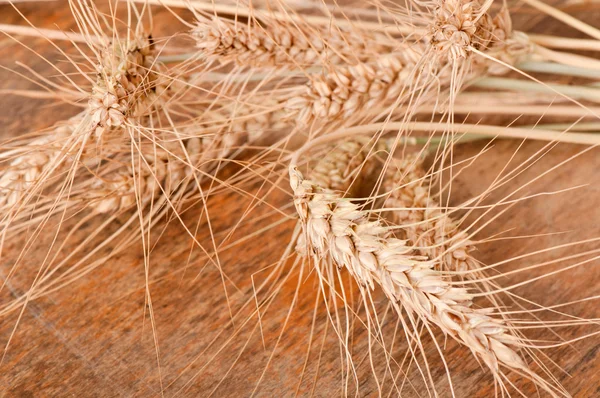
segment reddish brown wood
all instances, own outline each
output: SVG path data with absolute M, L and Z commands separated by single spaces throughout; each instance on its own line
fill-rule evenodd
M 151 291 L 160 352 L 160 376 L 146 302 L 142 248 L 138 243 L 69 286 L 27 305 L 0 367 L 0 395 L 12 397 L 43 396 L 155 396 L 163 391 L 165 396 L 204 396 L 214 391 L 215 396 L 249 396 L 255 388 L 258 396 L 291 396 L 297 389 L 310 340 L 313 345 L 305 375 L 297 393 L 301 395 L 333 396 L 342 394 L 340 350 L 321 303 L 318 310 L 314 335 L 309 339 L 318 286 L 305 267 L 297 302 L 268 368 L 267 363 L 283 326 L 299 280 L 298 274 L 288 262 L 284 274 L 291 273 L 272 306 L 262 316 L 263 345 L 252 304 L 232 328 L 219 272 L 195 249 L 190 256 L 190 239 L 176 222 L 171 223 L 151 254 Z M 599 235 L 600 204 L 600 153 L 596 148 L 583 154 L 581 146 L 557 145 L 531 168 L 490 195 L 487 204 L 499 200 L 519 186 L 571 156 L 581 155 L 523 190 L 523 195 L 581 186 L 575 191 L 532 199 L 513 207 L 481 233 L 486 236 L 511 229 L 510 235 L 565 233 L 520 240 L 507 240 L 481 245 L 477 257 L 488 264 L 516 255 Z M 263 270 L 279 258 L 294 226 L 292 220 L 219 254 L 220 265 L 233 282 L 225 284 L 233 312 L 238 311 L 246 300 L 252 300 L 252 274 L 258 284 L 265 278 Z M 570 375 L 553 368 L 553 373 L 574 397 L 600 396 L 600 358 L 598 338 L 594 337 L 545 352 Z M 508 162 L 513 168 L 540 150 L 545 144 L 498 141 L 481 160 L 458 177 L 453 189 L 452 203 L 460 203 L 488 186 Z M 596 261 L 572 271 L 514 290 L 531 300 L 548 305 L 599 295 L 600 270 Z M 4 138 L 47 126 L 76 112 L 72 107 L 5 95 L 0 97 L 0 122 Z M 468 351 L 449 341 L 444 351 L 457 397 L 487 397 L 494 393 L 493 382 Z M 215 196 L 210 202 L 212 226 L 219 240 L 251 202 L 237 194 Z M 1 305 L 23 293 L 31 282 L 46 252 L 39 250 L 27 253 L 25 264 L 0 294 Z M 73 26 L 66 9 L 45 4 L 20 7 L 36 26 L 69 28 Z M 38 70 L 50 74 L 47 64 L 10 39 L 0 39 L 1 64 L 11 68 L 18 59 Z M 444 369 L 433 345 L 425 339 L 433 378 L 442 396 L 450 395 Z M 358 367 L 361 396 L 378 395 L 367 357 Z M 4 248 L 0 264 L 0 275 L 4 280 L 20 250 L 19 241 Z M 1 89 L 33 89 L 34 85 L 2 69 L 0 81 Z M 428 395 L 413 365 L 408 375 L 415 388 L 407 384 L 401 392 L 407 397 Z M 0 345 L 6 344 L 16 324 L 18 312 L 0 319 Z M 597 241 L 534 258 L 537 262 L 597 248 Z M 573 315 L 591 318 L 598 317 L 596 300 L 569 307 Z M 61 58 L 41 39 L 23 40 L 52 61 Z M 353 339 L 355 353 L 366 352 L 368 341 L 364 328 L 357 324 Z M 457 159 L 464 159 L 479 153 L 484 143 L 458 146 Z M 8 5 L 0 5 L 0 23 L 23 23 Z M 267 223 L 244 223 L 228 242 L 237 240 Z M 583 335 L 594 328 L 567 328 L 558 331 L 565 340 Z M 397 332 L 394 359 L 401 362 L 406 346 L 401 330 Z M 196 238 L 209 249 L 211 245 L 204 218 Z M 537 390 L 529 383 L 512 376 L 526 396 L 534 396 Z M 373 360 L 381 377 L 384 360 L 381 349 L 373 348 Z M 537 339 L 555 338 L 547 330 L 531 330 L 527 337 Z M 387 342 L 391 342 L 395 318 L 389 314 L 385 323 Z M 200 212 L 199 208 L 186 213 L 185 220 L 192 227 Z M 507 287 L 525 276 L 502 278 L 499 283 Z M 280 194 L 269 201 L 281 205 L 290 199 Z M 502 267 L 504 271 L 527 265 L 527 261 Z M 266 214 L 269 209 L 263 205 L 254 214 Z M 93 220 L 84 231 L 91 231 L 99 222 Z M 229 343 L 233 330 L 242 329 Z M 384 392 L 391 388 L 388 374 Z M 354 384 L 350 380 L 349 393 L 354 394 Z M 51 238 L 42 236 L 40 247 Z M 266 368 L 261 384 L 257 382 Z

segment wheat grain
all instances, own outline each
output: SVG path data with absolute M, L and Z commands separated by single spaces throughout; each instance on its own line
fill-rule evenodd
M 394 53 L 381 57 L 363 57 L 353 65 L 336 65 L 334 61 L 328 63 L 327 74 L 315 73 L 310 76 L 310 81 L 283 103 L 288 113 L 285 119 L 294 119 L 302 126 L 310 125 L 319 119 L 325 122 L 353 117 L 364 109 L 377 109 L 395 102 L 400 104 L 416 93 L 424 94 L 430 86 L 450 87 L 453 77 L 448 65 L 469 60 L 468 78 L 473 79 L 488 74 L 503 74 L 511 69 L 503 64 L 515 65 L 534 51 L 526 35 L 512 30 L 512 23 L 508 11 L 504 8 L 493 18 L 487 13 L 478 16 L 479 9 L 475 3 L 462 0 L 443 1 L 436 9 L 434 20 L 425 39 L 428 44 L 401 42 L 396 43 Z M 297 54 L 296 64 L 315 64 L 315 59 L 303 60 L 303 51 L 294 48 L 295 43 L 291 38 L 306 37 L 301 34 L 291 34 L 289 25 L 282 27 L 276 24 L 268 29 L 274 32 L 270 37 L 261 27 L 236 25 L 216 18 L 209 23 L 201 24 L 202 28 L 195 34 L 198 39 L 198 45 L 211 57 L 225 61 L 233 59 L 240 65 L 285 65 L 283 58 L 290 58 L 290 54 Z M 473 57 L 473 50 L 484 51 L 489 58 Z M 351 49 L 357 54 L 366 53 L 358 49 Z M 271 43 L 263 46 L 258 44 L 264 41 Z M 501 62 L 490 61 L 490 57 Z
M 504 73 L 511 68 L 488 60 L 492 57 L 512 66 L 533 51 L 527 35 L 513 31 L 508 11 L 504 9 L 494 17 L 482 8 L 484 1 L 434 0 L 432 20 L 423 42 L 412 43 L 413 37 L 394 45 L 375 43 L 376 35 L 357 31 L 339 31 L 332 22 L 332 29 L 313 28 L 298 15 L 266 23 L 253 19 L 252 7 L 248 7 L 249 23 L 219 19 L 199 23 L 192 32 L 202 53 L 212 61 L 244 67 L 299 67 L 300 71 L 277 74 L 274 91 L 290 93 L 288 83 L 297 84 L 305 72 L 311 81 L 288 100 L 273 98 L 248 106 L 221 106 L 221 96 L 210 105 L 221 112 L 206 116 L 217 124 L 208 131 L 185 130 L 170 122 L 148 132 L 143 126 L 168 96 L 169 78 L 154 56 L 152 38 L 138 34 L 124 45 L 118 42 L 95 52 L 100 55 L 96 78 L 86 110 L 41 138 L 29 142 L 33 146 L 9 162 L 7 170 L 0 178 L 0 204 L 18 204 L 35 189 L 50 185 L 51 177 L 65 176 L 67 166 L 93 168 L 98 177 L 76 186 L 96 214 L 116 213 L 147 205 L 157 197 L 168 200 L 196 176 L 209 173 L 236 149 L 261 138 L 265 131 L 287 127 L 290 114 L 303 126 L 335 120 L 350 125 L 366 114 L 365 110 L 381 115 L 391 103 L 403 104 L 433 88 L 434 113 L 445 100 L 434 95 L 452 87 L 459 68 L 469 78 L 488 74 Z M 343 142 L 324 156 L 305 179 L 293 165 L 289 170 L 296 208 L 304 231 L 296 249 L 324 265 L 335 265 L 346 270 L 365 292 L 379 287 L 400 314 L 401 309 L 425 324 L 427 329 L 434 325 L 470 349 L 484 361 L 501 383 L 499 364 L 533 375 L 516 350 L 526 343 L 493 308 L 475 309 L 472 292 L 460 288 L 447 271 L 465 271 L 477 267 L 470 254 L 475 245 L 448 213 L 444 212 L 429 189 L 431 181 L 418 158 L 404 157 L 386 177 L 384 188 L 391 194 L 384 205 L 395 209 L 391 225 L 380 217 L 347 199 L 367 184 L 362 175 L 371 175 L 371 138 L 362 137 Z M 226 97 L 232 93 L 231 87 L 250 85 L 272 88 L 268 70 L 246 79 L 234 72 L 209 89 Z M 450 124 L 413 122 L 428 130 L 453 129 Z M 398 32 L 414 29 L 415 36 L 422 37 L 416 26 L 398 26 Z M 385 13 L 388 6 L 377 2 L 374 14 Z M 323 67 L 324 75 L 306 69 L 312 66 Z M 136 134 L 137 141 L 129 138 L 141 129 L 150 134 Z M 401 21 L 384 15 L 382 21 Z M 387 121 L 376 129 L 390 128 Z M 142 219 L 151 228 L 150 216 Z M 373 129 L 373 124 L 357 128 Z M 486 128 L 478 125 L 479 133 Z

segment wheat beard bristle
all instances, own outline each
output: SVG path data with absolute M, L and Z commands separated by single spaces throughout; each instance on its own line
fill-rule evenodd
M 466 289 L 453 287 L 451 280 L 435 269 L 436 263 L 421 256 L 405 241 L 393 237 L 394 226 L 384 226 L 379 218 L 372 219 L 368 213 L 338 193 L 304 178 L 295 165 L 291 165 L 289 170 L 291 187 L 294 193 L 294 202 L 303 230 L 303 237 L 297 247 L 301 255 L 310 256 L 317 262 L 331 262 L 341 268 L 346 269 L 362 289 L 373 289 L 379 286 L 398 312 L 404 310 L 411 316 L 415 316 L 423 321 L 437 325 L 442 331 L 467 347 L 490 368 L 495 376 L 499 377 L 499 363 L 512 369 L 531 373 L 526 365 L 513 347 L 518 346 L 521 340 L 510 332 L 503 319 L 493 316 L 494 309 L 472 309 L 472 295 Z

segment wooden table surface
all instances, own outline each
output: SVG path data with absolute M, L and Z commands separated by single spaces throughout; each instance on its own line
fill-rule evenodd
M 0 365 L 0 397 L 66 396 L 160 396 L 197 396 L 238 397 L 256 392 L 258 396 L 285 396 L 300 395 L 333 396 L 343 394 L 345 365 L 313 274 L 308 267 L 284 266 L 273 303 L 261 313 L 260 326 L 254 313 L 252 289 L 266 279 L 270 265 L 279 259 L 295 225 L 292 220 L 252 236 L 246 242 L 221 251 L 218 260 L 229 279 L 226 283 L 228 305 L 219 271 L 196 250 L 191 250 L 190 238 L 178 223 L 171 222 L 152 252 L 150 269 L 151 291 L 156 330 L 153 334 L 146 298 L 143 250 L 139 242 L 66 287 L 27 304 L 15 330 L 19 310 L 0 319 L 0 346 L 4 346 L 13 336 Z M 522 195 L 579 187 L 560 194 L 539 196 L 514 206 L 481 232 L 484 237 L 508 230 L 512 236 L 545 235 L 529 238 L 498 241 L 480 245 L 476 257 L 488 265 L 520 254 L 600 236 L 600 151 L 579 146 L 559 144 L 508 184 L 493 192 L 487 202 L 492 203 L 564 160 L 578 156 L 523 189 Z M 600 338 L 593 337 L 544 351 L 553 374 L 574 397 L 600 396 Z M 505 167 L 514 168 L 544 147 L 543 143 L 498 140 L 482 158 L 458 177 L 453 189 L 452 202 L 457 204 L 484 190 Z M 518 288 L 514 292 L 544 306 L 600 295 L 600 262 L 596 261 Z M 0 127 L 4 138 L 46 127 L 77 112 L 73 107 L 4 94 L 0 98 Z M 491 375 L 481 368 L 469 351 L 448 340 L 444 350 L 457 397 L 487 397 L 495 393 Z M 219 244 L 228 245 L 281 218 L 275 216 L 242 224 L 232 237 L 225 236 L 251 201 L 233 193 L 215 196 L 210 202 L 211 224 Z M 0 293 L 2 306 L 26 291 L 39 267 L 51 236 L 41 236 L 36 250 L 28 252 L 18 274 Z M 368 356 L 369 339 L 364 327 L 357 323 L 353 327 L 353 350 L 361 397 L 379 394 Z M 74 25 L 63 3 L 21 4 L 20 8 L 36 26 L 70 28 Z M 50 66 L 10 38 L 0 38 L 1 65 L 14 69 L 18 60 L 43 73 L 51 73 Z M 598 248 L 596 241 L 505 264 L 504 271 Z M 450 396 L 446 373 L 432 343 L 423 337 L 433 378 L 441 396 Z M 387 342 L 394 341 L 393 358 L 401 362 L 407 347 L 400 329 L 394 339 L 395 319 L 390 314 L 383 320 Z M 11 242 L 4 247 L 0 263 L 0 278 L 5 279 L 22 247 L 21 242 Z M 410 367 L 402 396 L 428 396 L 415 366 Z M 0 88 L 15 90 L 36 89 L 32 82 L 0 69 Z M 504 287 L 576 261 L 570 261 L 500 278 Z M 591 300 L 564 308 L 576 317 L 598 318 L 598 301 Z M 23 38 L 23 42 L 53 61 L 61 58 L 43 39 Z M 595 331 L 594 327 L 568 327 L 554 330 L 565 341 Z M 465 159 L 480 152 L 485 142 L 457 146 L 457 159 Z M 383 350 L 373 345 L 372 358 L 379 380 L 385 372 Z M 24 23 L 8 5 L 0 5 L 0 23 Z M 526 332 L 531 339 L 555 340 L 559 337 L 544 329 L 533 329 Z M 537 395 L 532 383 L 510 376 L 527 397 Z M 210 238 L 204 218 L 197 232 L 198 241 L 210 248 Z M 283 206 L 290 198 L 283 194 L 271 196 L 270 202 Z M 187 212 L 186 219 L 192 226 L 201 209 Z M 269 214 L 269 207 L 259 205 L 252 217 Z M 392 386 L 389 373 L 381 389 L 386 395 Z M 94 229 L 102 220 L 91 220 L 81 234 Z M 354 380 L 348 380 L 349 394 L 355 394 Z M 158 342 L 160 367 L 157 362 L 155 336 Z M 228 307 L 237 315 L 232 324 Z

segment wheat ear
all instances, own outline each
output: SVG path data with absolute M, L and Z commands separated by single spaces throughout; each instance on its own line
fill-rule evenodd
M 472 270 L 477 268 L 477 261 L 469 254 L 475 250 L 474 242 L 469 239 L 467 234 L 459 228 L 458 223 L 450 216 L 443 212 L 430 191 L 430 180 L 422 166 L 423 158 L 418 155 L 408 155 L 388 169 L 383 186 L 384 191 L 389 192 L 389 196 L 385 202 L 385 206 L 394 209 L 390 214 L 394 223 L 400 227 L 405 238 L 411 242 L 419 253 L 436 262 L 441 270 L 458 271 Z
M 165 76 L 162 65 L 156 61 L 154 53 L 154 46 L 151 36 L 137 34 L 125 41 L 126 46 L 119 42 L 102 49 L 101 58 L 96 68 L 97 78 L 88 103 L 88 112 L 92 117 L 94 135 L 101 137 L 105 131 L 111 128 L 125 127 L 126 122 L 139 124 L 143 118 L 149 116 L 150 109 L 155 103 L 158 98 L 164 98 L 164 94 L 169 88 L 170 81 Z
M 129 141 L 129 134 L 122 136 L 122 130 L 128 125 L 138 125 L 149 115 L 150 109 L 158 97 L 163 95 L 168 88 L 168 84 L 159 72 L 160 66 L 153 57 L 153 47 L 150 37 L 139 35 L 126 41 L 127 47 L 119 43 L 110 45 L 100 50 L 100 59 L 96 69 L 97 77 L 92 89 L 86 110 L 32 141 L 27 145 L 44 149 L 42 150 L 23 149 L 20 155 L 13 156 L 5 172 L 0 177 L 0 188 L 3 192 L 1 203 L 12 205 L 16 203 L 31 189 L 42 189 L 50 176 L 65 171 L 74 161 L 86 163 L 97 161 L 99 149 L 105 152 L 116 152 L 109 146 Z
M 435 0 L 432 15 L 433 19 L 428 28 L 425 38 L 431 49 L 427 52 L 433 56 L 432 64 L 454 64 L 468 59 L 473 61 L 472 70 L 484 70 L 488 73 L 498 74 L 507 72 L 507 68 L 501 64 L 479 57 L 473 57 L 473 50 L 482 51 L 491 56 L 510 65 L 514 65 L 521 59 L 534 50 L 526 34 L 512 30 L 512 23 L 508 9 L 504 7 L 493 17 L 488 10 L 483 8 L 486 4 L 482 1 L 464 0 Z
M 131 158 L 128 153 L 123 162 L 124 166 L 120 167 L 96 179 L 89 192 L 92 207 L 96 213 L 112 213 L 129 209 L 137 203 L 140 207 L 144 207 L 159 195 L 169 197 L 180 187 L 185 186 L 185 181 L 191 181 L 195 173 L 199 173 L 201 178 L 204 174 L 211 173 L 222 160 L 230 156 L 233 151 L 260 138 L 261 134 L 255 130 L 249 132 L 228 130 L 209 135 L 202 134 L 196 129 L 189 129 L 181 133 L 182 140 L 161 143 L 160 146 L 147 143 L 140 149 L 140 160 L 135 166 L 131 164 Z M 139 203 L 136 198 L 140 199 Z
M 315 121 L 321 119 L 328 121 L 352 116 L 361 109 L 374 107 L 378 108 L 383 104 L 392 102 L 398 99 L 405 87 L 410 83 L 414 65 L 419 56 L 412 57 L 407 53 L 403 55 L 382 57 L 372 64 L 363 63 L 347 67 L 339 67 L 324 75 L 313 76 L 312 81 L 303 88 L 304 92 L 287 100 L 286 107 L 291 115 L 302 125 L 310 125 Z
M 48 166 L 57 156 L 60 149 L 59 143 L 70 137 L 73 131 L 73 123 L 65 123 L 55 127 L 51 132 L 34 139 L 27 143 L 27 149 L 17 149 L 18 155 L 9 157 L 10 160 L 8 165 L 0 177 L 0 205 L 6 205 L 13 206 L 27 189 L 38 181 Z
M 499 378 L 499 363 L 511 369 L 531 373 L 514 348 L 522 341 L 513 334 L 502 319 L 493 315 L 494 309 L 472 309 L 472 296 L 466 289 L 453 287 L 451 280 L 435 269 L 435 263 L 415 254 L 413 248 L 407 245 L 406 241 L 394 238 L 391 232 L 396 228 L 383 225 L 380 219 L 371 220 L 368 212 L 335 192 L 304 178 L 293 161 L 289 168 L 291 186 L 294 193 L 294 202 L 304 233 L 304 242 L 300 245 L 301 253 L 312 255 L 317 262 L 326 261 L 346 269 L 361 287 L 373 289 L 378 284 L 399 313 L 402 309 L 427 323 L 437 325 L 445 334 L 449 335 L 467 347 L 490 368 L 494 375 Z
M 298 22 L 294 24 L 285 24 L 276 20 L 270 20 L 263 25 L 254 20 L 246 24 L 236 21 L 228 21 L 216 17 L 207 21 L 199 21 L 191 32 L 196 41 L 196 45 L 202 54 L 212 60 L 223 62 L 233 61 L 239 66 L 264 67 L 310 67 L 318 64 L 347 62 L 366 57 L 374 51 L 383 49 L 384 45 L 380 44 L 374 38 L 356 31 L 343 32 L 334 27 L 325 31 L 321 28 L 315 28 Z
M 287 117 L 287 113 L 282 107 L 280 103 L 277 99 L 270 97 L 260 98 L 258 106 L 250 104 L 244 104 L 240 106 L 229 107 L 220 111 L 223 116 L 224 126 L 232 133 L 250 142 L 254 142 L 264 135 L 265 131 L 271 131 L 289 127 L 289 123 Z
M 346 192 L 353 187 L 360 188 L 362 181 L 362 177 L 369 175 L 376 164 L 368 158 L 367 148 L 370 140 L 365 137 L 354 137 L 339 144 L 335 149 L 328 151 L 326 155 L 317 162 L 311 172 L 311 178 L 314 183 L 320 186 L 324 186 L 334 191 Z M 356 190 L 351 190 L 351 194 L 356 193 Z
M 411 45 L 404 43 L 399 51 L 371 62 L 348 66 L 333 66 L 326 75 L 313 75 L 303 92 L 287 100 L 286 107 L 301 125 L 309 125 L 320 118 L 329 121 L 339 118 L 347 119 L 363 109 L 375 109 L 394 103 L 401 104 L 418 92 L 422 94 L 434 83 L 443 89 L 451 86 L 456 72 L 452 69 L 467 62 L 471 62 L 464 69 L 468 80 L 490 73 L 499 74 L 510 70 L 502 64 L 479 56 L 473 57 L 473 49 L 513 66 L 533 50 L 526 36 L 512 30 L 512 25 L 508 11 L 504 8 L 494 19 L 487 13 L 479 14 L 475 3 L 462 0 L 443 1 L 435 8 L 434 19 L 425 38 L 427 44 L 415 43 Z M 461 84 L 455 82 L 455 88 L 460 88 Z
M 131 164 L 131 159 L 124 159 L 125 162 L 129 161 L 129 165 L 121 167 L 93 180 L 92 186 L 87 193 L 87 197 L 90 207 L 97 213 L 116 213 L 129 210 L 137 204 L 143 209 L 152 199 L 161 196 L 162 192 L 168 196 L 179 186 L 186 176 L 186 171 L 188 167 L 184 161 L 174 159 L 166 151 L 159 149 L 151 149 L 148 153 L 142 154 L 143 158 L 135 166 Z

